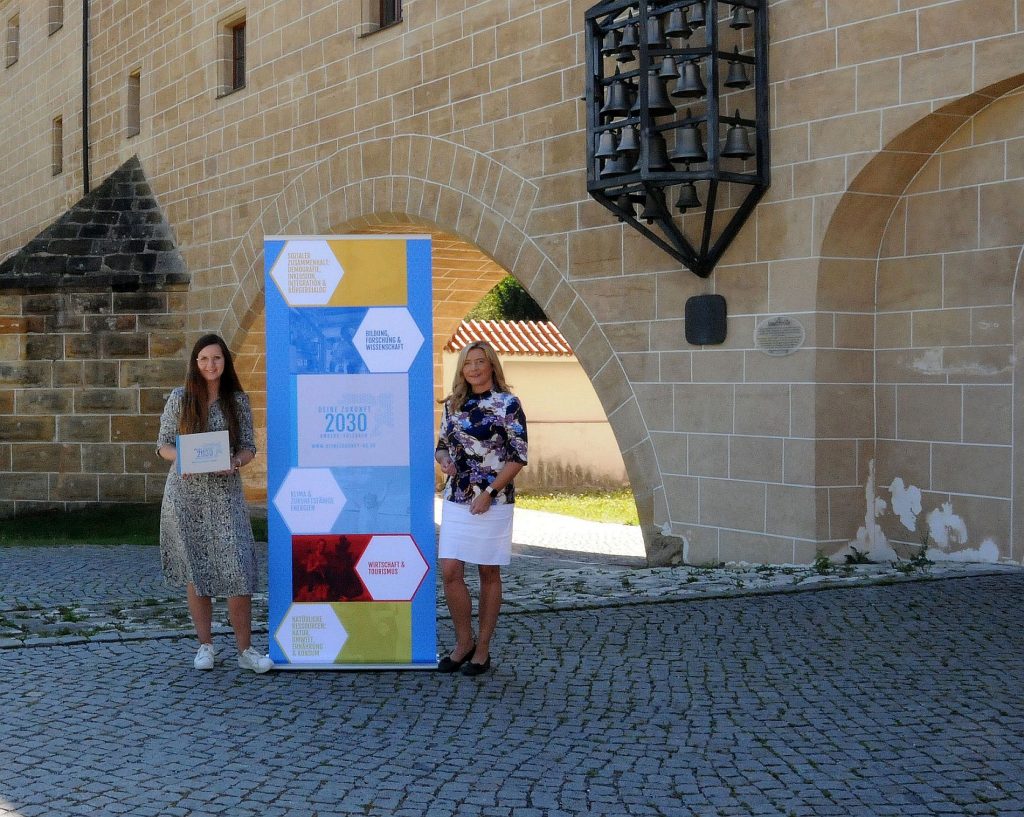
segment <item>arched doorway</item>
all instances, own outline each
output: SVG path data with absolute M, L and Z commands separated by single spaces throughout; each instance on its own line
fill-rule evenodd
M 907 554 L 926 544 L 934 557 L 1020 561 L 1021 527 L 1014 512 L 1021 497 L 1020 387 L 1015 354 L 1021 324 L 1015 278 L 1019 267 L 1024 228 L 1018 203 L 1024 191 L 1024 115 L 1024 93 L 1001 84 L 939 109 L 898 135 L 862 169 L 839 202 L 824 236 L 818 283 L 819 310 L 851 322 L 870 313 L 870 333 L 861 340 L 873 351 L 873 377 L 860 385 L 819 390 L 814 411 L 818 437 L 841 438 L 818 441 L 823 467 L 838 468 L 825 450 L 846 443 L 847 473 L 856 473 L 857 483 L 830 489 L 830 521 L 834 526 L 837 510 L 848 540 L 860 525 L 859 546 Z M 830 433 L 842 408 L 850 419 Z
M 572 355 L 568 359 L 528 360 L 505 358 L 506 371 L 529 410 L 531 421 L 531 462 L 535 467 L 526 470 L 519 484 L 529 489 L 588 487 L 590 483 L 579 485 L 566 485 L 565 478 L 591 473 L 586 466 L 601 463 L 602 472 L 610 466 L 618 485 L 627 484 L 624 466 L 594 389 Z M 447 390 L 452 374 L 444 369 L 444 349 L 465 316 L 495 284 L 507 275 L 507 271 L 477 248 L 453 234 L 397 214 L 386 214 L 331 228 L 331 233 L 426 234 L 432 236 L 433 256 L 434 329 L 433 344 L 435 398 L 440 399 Z M 265 324 L 262 313 L 256 315 L 238 348 L 236 365 L 251 396 L 260 447 L 265 447 L 266 376 L 263 356 Z M 564 429 L 579 430 L 572 420 L 576 413 L 586 414 L 588 426 L 598 420 L 605 428 L 584 428 L 586 440 L 599 440 L 604 448 L 611 444 L 612 452 L 576 451 L 572 441 L 558 439 L 557 434 Z M 246 473 L 246 491 L 252 499 L 265 500 L 266 466 L 260 459 Z M 574 407 L 563 403 L 571 385 Z M 521 383 L 515 375 L 528 378 Z
M 654 508 L 661 477 L 647 437 L 637 435 L 644 427 L 632 388 L 599 323 L 542 245 L 530 238 L 525 223 L 540 193 L 534 184 L 487 156 L 447 141 L 413 134 L 349 146 L 312 166 L 296 177 L 254 221 L 230 259 L 236 282 L 219 330 L 242 352 L 241 368 L 259 388 L 260 354 L 245 338 L 262 337 L 262 242 L 265 235 L 308 235 L 350 232 L 429 232 L 439 237 L 450 273 L 458 273 L 455 278 L 439 276 L 448 305 L 436 319 L 435 333 L 449 335 L 461 318 L 463 305 L 474 303 L 506 272 L 514 275 L 562 331 L 589 377 L 617 439 L 634 493 L 650 559 L 657 562 L 664 554 L 651 555 Z M 259 423 L 262 406 L 255 407 Z

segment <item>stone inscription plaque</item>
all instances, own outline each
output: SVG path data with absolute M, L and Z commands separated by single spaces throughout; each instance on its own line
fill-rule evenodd
M 786 316 L 776 316 L 763 319 L 755 326 L 754 339 L 755 348 L 771 356 L 785 356 L 793 353 L 803 345 L 805 338 L 805 331 L 803 326 L 797 319 Z

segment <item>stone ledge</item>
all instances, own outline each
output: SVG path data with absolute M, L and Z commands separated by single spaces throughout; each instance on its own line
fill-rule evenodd
M 0 272 L 0 289 L 10 293 L 33 293 L 73 289 L 77 292 L 100 290 L 123 292 L 131 292 L 148 289 L 187 288 L 191 277 L 186 273 L 99 273 L 87 275 L 49 274 L 35 274 L 17 275 Z

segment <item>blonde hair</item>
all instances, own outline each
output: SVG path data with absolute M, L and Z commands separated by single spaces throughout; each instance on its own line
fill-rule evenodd
M 471 387 L 464 377 L 463 370 L 468 353 L 476 348 L 483 351 L 492 367 L 492 380 L 494 391 L 511 392 L 510 384 L 506 382 L 502 367 L 495 351 L 486 341 L 478 340 L 470 343 L 461 349 L 456 364 L 451 392 L 439 401 L 446 404 L 450 414 L 459 410 L 471 394 Z

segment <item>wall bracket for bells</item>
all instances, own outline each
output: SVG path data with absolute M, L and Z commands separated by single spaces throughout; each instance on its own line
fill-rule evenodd
M 587 103 L 587 190 L 620 220 L 630 224 L 700 277 L 708 277 L 770 184 L 767 55 L 768 33 L 767 0 L 607 0 L 586 11 Z

